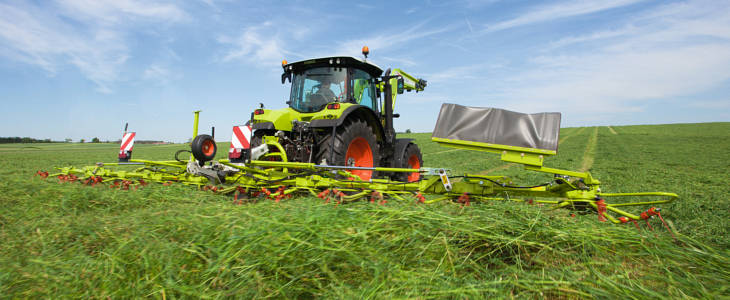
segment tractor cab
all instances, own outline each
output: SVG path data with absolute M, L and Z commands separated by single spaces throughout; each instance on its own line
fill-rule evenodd
M 382 74 L 382 70 L 377 66 L 366 61 L 351 57 L 326 57 L 287 64 L 284 60 L 283 64 L 282 84 L 289 80 L 291 84 L 291 91 L 288 103 L 291 108 L 301 113 L 311 113 L 321 111 L 330 103 L 351 103 L 366 106 L 374 111 L 378 111 L 376 84 L 377 78 Z

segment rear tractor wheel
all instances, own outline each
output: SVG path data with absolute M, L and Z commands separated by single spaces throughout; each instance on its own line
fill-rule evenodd
M 376 167 L 380 159 L 379 152 L 379 148 L 374 131 L 365 121 L 358 119 L 349 119 L 337 129 L 333 143 L 331 133 L 319 141 L 316 159 L 317 163 L 321 163 L 325 160 L 328 165 L 359 167 Z M 363 181 L 368 181 L 375 177 L 375 172 L 372 170 L 349 170 L 349 172 L 360 177 Z
M 401 168 L 420 169 L 423 165 L 423 161 L 422 156 L 420 150 L 416 144 L 411 143 L 407 145 L 403 155 L 400 159 L 397 160 L 398 164 L 396 167 Z M 394 174 L 396 175 L 392 178 L 398 181 L 409 182 L 414 182 L 419 181 L 422 177 L 421 173 L 416 172 L 412 173 L 399 173 Z

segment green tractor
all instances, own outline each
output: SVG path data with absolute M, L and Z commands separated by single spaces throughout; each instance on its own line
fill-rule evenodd
M 363 47 L 364 59 L 349 57 L 328 57 L 312 59 L 291 63 L 283 62 L 282 84 L 291 82 L 291 92 L 287 108 L 275 110 L 260 108 L 253 112 L 250 122 L 253 134 L 249 148 L 254 148 L 269 140 L 275 140 L 282 146 L 269 150 L 283 152 L 286 161 L 315 163 L 319 165 L 348 166 L 351 173 L 366 181 L 378 176 L 387 176 L 399 181 L 416 181 L 420 179 L 419 173 L 374 174 L 373 167 L 421 168 L 424 164 L 418 146 L 409 139 L 397 139 L 392 120 L 400 115 L 393 112 L 396 95 L 409 91 L 422 91 L 426 85 L 426 80 L 416 78 L 398 69 L 384 71 L 367 60 L 368 48 Z

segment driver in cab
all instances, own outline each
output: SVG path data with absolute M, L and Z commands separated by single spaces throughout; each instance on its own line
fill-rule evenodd
M 330 85 L 331 87 L 331 82 L 328 80 L 323 80 L 320 85 L 319 89 L 318 90 L 315 94 L 321 95 L 324 100 L 325 104 L 334 101 L 336 97 L 335 93 L 331 90 Z

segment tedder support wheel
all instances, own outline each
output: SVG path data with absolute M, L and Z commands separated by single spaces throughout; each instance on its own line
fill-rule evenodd
M 201 164 L 214 158 L 217 150 L 217 146 L 213 138 L 209 135 L 205 134 L 202 134 L 195 137 L 191 144 L 191 150 L 193 155 Z
M 325 161 L 330 165 L 362 167 L 377 167 L 380 158 L 379 153 L 379 149 L 374 131 L 366 122 L 360 119 L 347 119 L 336 131 L 333 144 L 331 134 L 318 141 L 318 150 L 316 158 L 317 163 Z M 359 176 L 362 180 L 367 181 L 375 176 L 374 171 L 370 170 L 349 170 L 353 174 Z
M 423 161 L 422 156 L 420 150 L 416 144 L 411 143 L 407 145 L 407 146 L 402 157 L 398 160 L 400 164 L 396 167 L 403 168 L 420 169 L 423 165 Z M 410 182 L 414 182 L 420 180 L 422 176 L 420 173 L 414 173 L 396 173 L 394 179 L 398 181 Z

